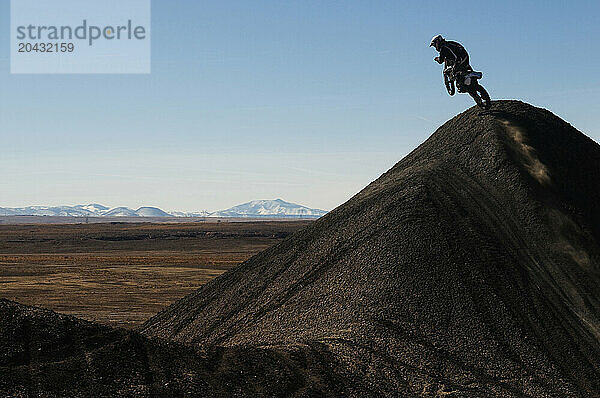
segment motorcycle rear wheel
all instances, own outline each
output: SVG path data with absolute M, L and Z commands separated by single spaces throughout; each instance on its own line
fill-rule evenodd
M 475 101 L 478 106 L 483 109 L 490 109 L 491 105 L 491 100 L 488 93 L 481 85 L 477 84 L 477 85 L 471 88 L 468 92 Z
M 477 89 L 484 103 L 483 106 L 484 109 L 490 109 L 491 105 L 491 99 L 488 93 L 483 86 L 482 86 L 478 84 Z

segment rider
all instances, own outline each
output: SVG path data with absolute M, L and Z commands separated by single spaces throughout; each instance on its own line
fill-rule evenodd
M 430 41 L 430 47 L 433 45 L 440 55 L 433 59 L 440 64 L 445 63 L 446 68 L 452 67 L 455 75 L 461 72 L 465 73 L 473 71 L 469 63 L 469 56 L 465 48 L 460 43 L 452 41 L 446 41 L 441 35 L 437 35 Z M 459 89 L 459 93 L 464 88 L 462 79 L 457 79 L 456 84 Z

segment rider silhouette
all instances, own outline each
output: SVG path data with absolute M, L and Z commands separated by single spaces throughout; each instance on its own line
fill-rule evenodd
M 478 106 L 485 109 L 489 109 L 491 105 L 491 100 L 486 90 L 479 84 L 478 80 L 482 78 L 482 73 L 473 71 L 469 61 L 469 56 L 466 50 L 460 43 L 452 41 L 446 41 L 441 35 L 437 35 L 430 41 L 430 47 L 433 46 L 440 54 L 433 59 L 440 64 L 445 64 L 444 71 L 444 80 L 449 94 L 454 96 L 455 90 L 455 85 L 460 93 L 467 93 L 474 99 Z
M 470 65 L 469 60 L 469 56 L 465 48 L 460 43 L 453 41 L 446 41 L 441 35 L 437 35 L 431 40 L 430 47 L 433 46 L 439 53 L 439 55 L 433 59 L 440 64 L 445 63 L 445 68 L 453 68 L 454 75 L 461 72 L 470 72 L 473 70 Z M 462 79 L 457 79 L 456 84 L 460 91 L 462 91 L 463 83 Z

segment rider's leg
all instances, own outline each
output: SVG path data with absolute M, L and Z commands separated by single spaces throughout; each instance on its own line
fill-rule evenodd
M 455 73 L 457 85 L 459 92 L 466 92 L 468 88 L 465 86 L 464 82 L 465 76 L 473 69 L 471 69 L 468 56 L 462 61 L 462 63 L 455 65 Z
M 459 92 L 465 92 L 464 78 L 464 74 L 461 70 L 459 73 L 458 71 L 455 75 L 456 86 Z
M 469 90 L 469 95 L 474 99 L 478 106 L 483 106 L 483 104 L 482 100 L 477 93 L 472 91 L 473 90 Z

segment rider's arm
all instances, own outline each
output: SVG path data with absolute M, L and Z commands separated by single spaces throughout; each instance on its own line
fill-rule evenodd
M 443 51 L 441 51 L 439 56 L 435 57 L 434 60 L 440 64 L 442 64 L 445 60 L 445 58 L 443 54 Z
M 441 49 L 440 48 L 439 56 L 434 58 L 434 60 L 440 64 L 441 64 L 445 62 L 447 58 L 446 54 L 447 50 L 443 45 Z

